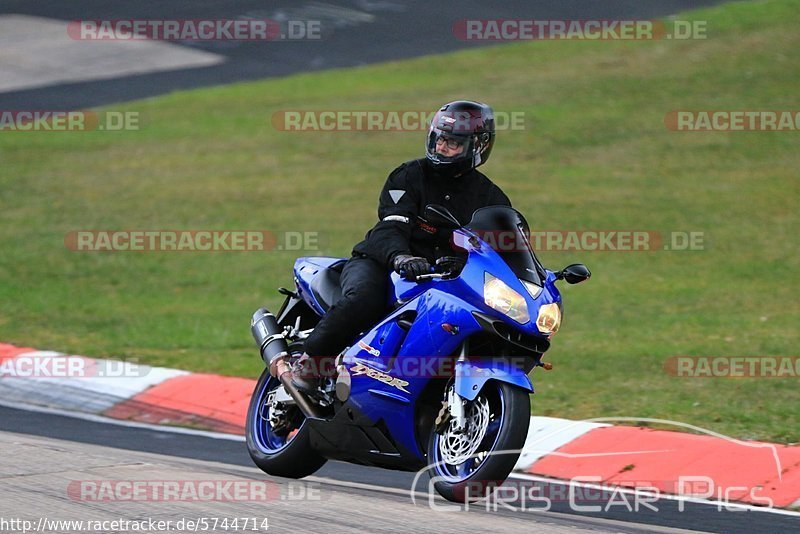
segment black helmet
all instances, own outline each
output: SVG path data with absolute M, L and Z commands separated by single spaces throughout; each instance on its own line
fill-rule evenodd
M 426 156 L 436 170 L 452 176 L 460 175 L 483 164 L 488 160 L 493 146 L 495 135 L 494 115 L 492 109 L 484 103 L 472 101 L 459 100 L 446 104 L 440 108 L 431 120 L 426 147 Z M 437 152 L 437 144 L 440 139 L 444 142 L 463 145 L 464 149 L 456 155 L 448 157 Z

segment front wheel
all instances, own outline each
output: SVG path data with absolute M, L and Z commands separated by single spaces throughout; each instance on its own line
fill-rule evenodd
M 493 380 L 487 382 L 476 398 L 465 405 L 466 427 L 461 432 L 455 429 L 455 423 L 452 419 L 440 435 L 434 428 L 428 443 L 429 472 L 438 493 L 448 500 L 456 502 L 472 501 L 485 497 L 505 481 L 518 459 L 527 436 L 530 419 L 530 404 L 528 392 L 506 383 Z
M 284 406 L 274 401 L 274 392 L 280 385 L 280 380 L 270 375 L 269 370 L 265 369 L 256 386 L 251 399 L 246 420 L 246 440 L 249 453 L 255 464 L 262 470 L 271 475 L 293 478 L 301 478 L 312 474 L 325 464 L 326 459 L 313 450 L 310 444 L 308 427 L 304 416 L 295 405 Z

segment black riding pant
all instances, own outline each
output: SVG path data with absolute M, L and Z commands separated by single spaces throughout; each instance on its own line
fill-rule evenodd
M 382 264 L 368 257 L 358 255 L 349 259 L 343 269 L 340 280 L 342 296 L 321 319 L 309 337 L 305 340 L 305 352 L 314 357 L 335 357 L 346 347 L 353 342 L 358 333 L 369 329 L 388 313 L 387 304 L 388 271 Z

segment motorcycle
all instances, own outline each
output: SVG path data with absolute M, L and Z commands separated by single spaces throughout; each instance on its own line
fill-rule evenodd
M 387 316 L 336 357 L 334 371 L 321 380 L 319 390 L 311 395 L 298 390 L 291 382 L 291 368 L 303 352 L 303 341 L 340 295 L 339 278 L 345 258 L 299 257 L 294 266 L 295 290 L 279 289 L 287 298 L 276 316 L 261 307 L 252 317 L 251 330 L 266 365 L 252 395 L 246 422 L 246 442 L 253 463 L 270 475 L 299 478 L 311 475 L 331 459 L 390 469 L 410 471 L 428 470 L 437 493 L 454 502 L 472 501 L 503 483 L 517 461 L 528 432 L 532 384 L 528 376 L 535 367 L 552 367 L 541 359 L 562 321 L 562 298 L 555 284 L 560 279 L 574 285 L 592 276 L 583 264 L 572 264 L 557 272 L 544 269 L 530 244 L 528 224 L 520 213 L 510 207 L 494 206 L 477 209 L 468 225 L 462 225 L 445 207 L 428 205 L 423 216 L 426 224 L 452 233 L 451 244 L 466 257 L 466 261 L 440 263 L 434 271 L 411 282 L 392 272 Z

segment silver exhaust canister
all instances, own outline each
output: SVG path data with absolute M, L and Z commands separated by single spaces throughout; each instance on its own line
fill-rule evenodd
M 285 391 L 294 399 L 297 405 L 306 417 L 322 418 L 322 414 L 319 406 L 309 400 L 307 396 L 293 385 L 291 380 L 292 370 L 287 360 L 290 355 L 284 332 L 278 324 L 274 315 L 265 308 L 260 308 L 252 315 L 251 326 L 251 331 L 258 347 L 262 358 L 269 369 L 270 374 L 278 378 L 284 387 Z

